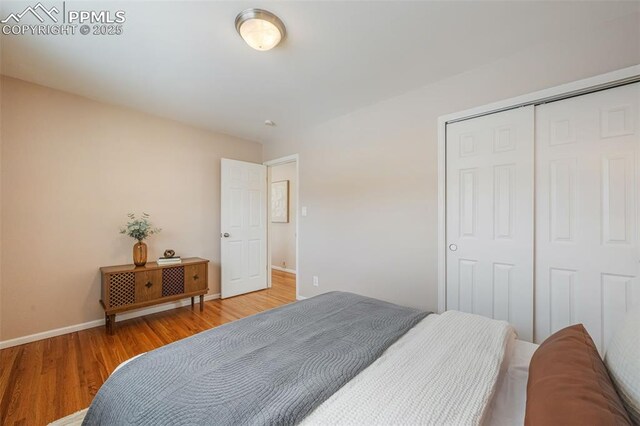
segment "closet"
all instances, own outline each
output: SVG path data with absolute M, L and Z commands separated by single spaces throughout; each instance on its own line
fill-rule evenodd
M 516 327 L 520 339 L 539 342 L 558 330 L 572 324 L 583 323 L 602 352 L 616 327 L 628 309 L 640 301 L 639 199 L 640 82 L 542 104 L 526 106 L 447 124 L 446 137 L 446 307 L 509 321 Z

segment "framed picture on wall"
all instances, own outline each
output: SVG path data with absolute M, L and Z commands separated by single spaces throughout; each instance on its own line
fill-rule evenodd
M 289 223 L 289 180 L 285 180 L 283 181 L 273 182 L 271 186 L 271 219 L 272 223 Z

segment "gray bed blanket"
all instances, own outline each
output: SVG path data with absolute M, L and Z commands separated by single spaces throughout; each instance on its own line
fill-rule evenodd
M 128 363 L 111 376 L 99 390 L 86 415 L 83 425 L 229 425 L 295 425 L 341 387 L 380 356 L 386 349 L 424 317 L 428 313 L 349 293 L 331 292 L 232 322 L 157 349 Z

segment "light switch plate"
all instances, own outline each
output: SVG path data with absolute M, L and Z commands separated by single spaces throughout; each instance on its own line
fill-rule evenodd
M 307 208 L 308 207 L 304 206 L 302 207 L 301 208 L 301 216 L 306 217 L 307 215 Z

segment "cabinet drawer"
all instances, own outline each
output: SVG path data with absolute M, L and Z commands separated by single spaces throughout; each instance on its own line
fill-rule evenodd
M 183 266 L 179 266 L 175 267 L 166 268 L 162 269 L 162 296 L 164 297 L 176 295 L 181 294 L 185 292 L 185 278 L 184 273 L 185 271 Z
M 135 274 L 132 272 L 125 272 L 121 273 L 115 273 L 108 275 L 108 301 L 105 301 L 110 308 L 125 306 L 135 303 Z
M 203 263 L 201 264 L 189 265 L 185 266 L 185 291 L 187 293 L 201 290 L 205 290 L 207 287 L 207 265 Z
M 160 298 L 162 295 L 162 279 L 161 270 L 150 270 L 152 271 L 137 272 L 135 275 L 135 299 L 136 303 L 143 302 Z

